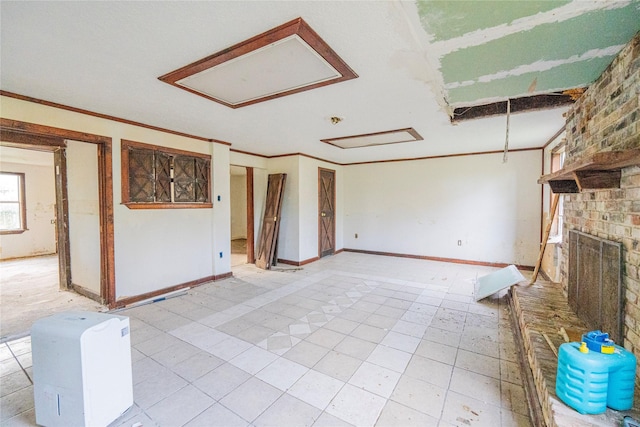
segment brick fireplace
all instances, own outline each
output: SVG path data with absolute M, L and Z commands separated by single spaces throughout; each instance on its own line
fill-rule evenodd
M 599 154 L 617 151 L 631 153 L 638 159 L 629 166 L 618 168 L 611 175 L 617 185 L 607 188 L 587 189 L 564 195 L 564 224 L 561 269 L 562 286 L 566 295 L 570 293 L 569 284 L 570 280 L 569 261 L 574 254 L 570 253 L 570 234 L 574 231 L 621 244 L 622 325 L 622 339 L 617 342 L 634 353 L 640 361 L 640 158 L 635 154 L 640 146 L 640 33 L 638 33 L 599 78 L 577 101 L 567 114 L 566 137 L 566 156 L 565 165 L 580 163 Z M 636 371 L 636 384 L 640 384 L 639 375 Z

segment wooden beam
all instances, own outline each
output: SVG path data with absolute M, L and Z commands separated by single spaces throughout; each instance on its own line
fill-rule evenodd
M 577 184 L 580 189 L 597 189 L 616 188 L 620 188 L 621 170 L 600 171 L 594 171 L 588 170 L 575 172 L 576 180 Z
M 511 113 L 534 110 L 538 110 L 554 108 L 564 105 L 571 104 L 575 102 L 570 95 L 566 95 L 560 92 L 555 93 L 530 96 L 518 98 L 510 99 L 510 109 Z M 507 100 L 488 104 L 471 106 L 464 106 L 455 108 L 450 122 L 455 123 L 460 121 L 498 115 L 506 114 L 507 110 Z
M 551 188 L 552 192 L 557 194 L 566 193 L 577 193 L 580 191 L 578 186 L 575 180 L 555 180 L 548 182 Z

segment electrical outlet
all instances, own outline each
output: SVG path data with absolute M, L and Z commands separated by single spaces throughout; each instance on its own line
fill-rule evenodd
M 458 246 L 461 246 L 462 245 L 462 241 L 460 240 L 457 241 Z
M 358 238 L 358 234 L 356 232 L 355 234 L 355 238 L 357 239 Z

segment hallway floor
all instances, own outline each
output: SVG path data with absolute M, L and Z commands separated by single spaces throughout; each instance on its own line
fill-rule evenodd
M 111 426 L 369 426 L 531 426 L 508 306 L 504 297 L 472 301 L 474 278 L 492 272 L 495 268 L 350 253 L 341 253 L 288 272 L 261 270 L 250 264 L 234 268 L 234 277 L 192 289 L 185 295 L 117 312 L 130 317 L 132 346 L 134 405 Z M 2 345 L 0 352 L 2 382 L 1 425 L 35 425 L 29 337 Z
M 74 292 L 59 290 L 58 261 L 58 255 L 47 255 L 37 257 L 25 258 L 0 262 L 0 299 L 2 303 L 0 311 L 0 342 L 27 335 L 34 321 L 58 312 L 70 310 L 97 311 L 103 311 L 107 308 L 92 300 Z

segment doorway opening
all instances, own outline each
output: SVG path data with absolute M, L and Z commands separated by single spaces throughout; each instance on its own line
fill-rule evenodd
M 254 220 L 253 197 L 253 168 L 241 166 L 230 165 L 230 186 L 231 236 L 231 267 L 255 262 L 254 247 Z
M 92 177 L 78 176 L 77 169 L 87 169 L 87 148 L 76 144 L 68 154 L 63 146 L 54 150 L 2 145 L 0 147 L 0 172 L 3 179 L 0 188 L 3 202 L 1 207 L 0 256 L 3 273 L 0 283 L 3 305 L 1 321 L 0 341 L 8 340 L 26 334 L 35 320 L 53 313 L 70 309 L 93 311 L 105 309 L 100 300 L 99 222 L 88 224 L 80 218 L 82 211 L 98 211 L 97 167 L 92 168 Z M 61 187 L 56 185 L 57 178 L 67 183 L 67 202 L 72 204 L 71 214 L 73 227 L 66 234 L 73 242 L 58 240 L 58 208 L 63 202 Z M 80 269 L 76 268 L 70 287 L 59 279 L 65 276 L 61 270 L 59 246 L 66 248 L 73 246 L 72 252 L 77 252 Z M 93 280 L 96 291 L 82 292 L 89 277 L 81 272 L 89 267 L 87 255 L 92 253 L 96 255 L 97 265 Z M 68 169 L 56 168 L 57 159 L 68 155 L 72 158 Z M 16 197 L 12 197 L 14 176 L 21 182 Z M 96 237 L 93 247 L 87 243 L 92 232 Z M 79 144 L 88 145 L 97 160 L 95 145 L 73 142 Z M 91 181 L 95 186 L 93 198 L 87 188 L 91 189 Z M 4 200 L 16 200 L 7 204 Z M 92 198 L 93 207 L 89 202 Z
M 115 275 L 114 270 L 112 166 L 111 151 L 111 138 L 25 122 L 0 118 L 0 144 L 3 149 L 16 149 L 23 153 L 42 152 L 54 160 L 49 175 L 53 181 L 54 202 L 48 201 L 50 212 L 46 212 L 46 206 L 31 208 L 34 212 L 38 211 L 51 228 L 55 240 L 54 249 L 47 252 L 55 254 L 48 258 L 47 268 L 41 265 L 41 269 L 58 278 L 54 285 L 57 291 L 74 291 L 73 298 L 67 298 L 67 302 L 74 304 L 83 297 L 88 297 L 89 305 L 94 309 L 106 308 L 101 305 L 112 306 L 115 302 Z M 6 253 L 8 240 L 3 238 L 3 258 L 19 258 Z M 26 311 L 18 307 L 7 308 L 3 299 L 3 315 L 9 311 Z M 31 225 L 27 224 L 27 229 L 22 234 L 26 237 L 32 237 L 35 233 L 30 232 Z M 22 322 L 21 328 L 27 332 L 31 325 L 28 320 Z M 42 297 L 35 305 L 45 307 L 47 298 Z M 72 308 L 83 308 L 75 305 L 58 307 L 58 311 Z M 26 294 L 31 292 L 27 286 L 21 290 Z M 6 335 L 3 321 L 2 338 Z M 25 256 L 37 254 L 35 250 Z M 52 309 L 45 314 L 50 314 L 57 309 Z M 32 226 L 38 224 L 34 219 Z

